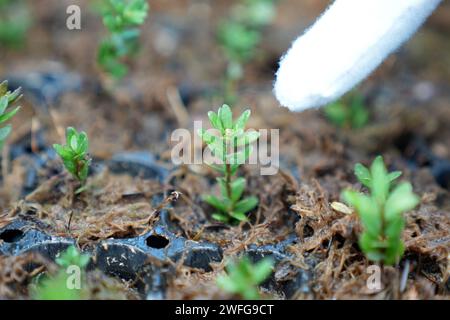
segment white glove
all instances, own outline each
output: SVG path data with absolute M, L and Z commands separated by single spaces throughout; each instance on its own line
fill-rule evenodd
M 281 60 L 274 89 L 277 98 L 281 104 L 295 111 L 300 111 L 308 108 L 321 106 L 336 100 L 365 78 L 391 53 L 412 36 L 442 0 L 336 0 L 305 34 L 298 38 L 287 53 Z

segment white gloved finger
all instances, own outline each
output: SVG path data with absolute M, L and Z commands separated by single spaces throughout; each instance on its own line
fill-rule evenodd
M 365 78 L 391 53 L 395 50 L 411 36 L 433 11 L 442 0 L 336 0 L 329 8 L 306 33 L 298 38 L 287 53 L 281 60 L 274 89 L 276 97 L 282 105 L 296 111 L 300 111 L 307 108 L 322 106 L 337 99 L 348 91 Z

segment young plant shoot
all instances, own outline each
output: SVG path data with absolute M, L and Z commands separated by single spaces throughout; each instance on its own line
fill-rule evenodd
M 269 277 L 273 270 L 273 262 L 270 258 L 266 258 L 254 264 L 252 264 L 248 257 L 243 257 L 238 261 L 229 263 L 226 268 L 227 274 L 219 276 L 216 281 L 218 286 L 225 291 L 231 294 L 236 294 L 247 300 L 255 300 L 260 299 L 260 296 L 258 286 L 262 283 Z
M 218 211 L 211 216 L 216 220 L 227 223 L 233 221 L 247 221 L 247 213 L 256 207 L 258 203 L 258 199 L 253 196 L 242 198 L 246 184 L 245 178 L 241 177 L 233 179 L 237 172 L 240 165 L 244 163 L 249 157 L 252 151 L 251 144 L 259 138 L 259 133 L 254 131 L 245 132 L 244 130 L 251 113 L 248 109 L 233 123 L 231 108 L 227 105 L 223 105 L 217 113 L 210 111 L 208 115 L 211 125 L 218 133 L 217 137 L 202 128 L 198 133 L 220 164 L 209 164 L 212 168 L 223 174 L 223 177 L 217 178 L 221 192 L 221 197 L 217 197 L 213 195 L 204 196 L 204 200 Z
M 275 7 L 274 0 L 244 0 L 233 8 L 230 17 L 219 24 L 218 31 L 218 41 L 227 60 L 227 66 L 224 89 L 224 98 L 227 103 L 234 103 L 236 99 L 237 82 L 243 77 L 243 66 L 248 62 L 254 58 L 257 52 L 257 47 L 262 39 L 262 30 L 269 25 L 275 16 Z
M 90 255 L 82 254 L 73 246 L 71 246 L 55 260 L 59 267 L 60 267 L 56 275 L 40 279 L 38 278 L 30 288 L 32 297 L 37 300 L 81 300 L 85 294 L 84 290 L 85 280 L 84 273 L 90 259 Z
M 362 96 L 355 93 L 345 97 L 341 100 L 328 105 L 324 108 L 325 114 L 329 121 L 338 127 L 343 128 L 349 128 L 356 129 L 361 128 L 365 126 L 369 120 L 369 113 L 367 109 L 364 104 L 364 100 Z
M 88 171 L 91 160 L 88 154 L 89 145 L 88 138 L 85 132 L 78 133 L 73 127 L 68 127 L 66 131 L 66 145 L 53 144 L 55 150 L 62 160 L 65 167 L 67 171 L 71 173 L 83 186 L 88 175 Z
M 9 120 L 20 110 L 20 106 L 16 107 L 11 110 L 9 107 L 13 104 L 18 100 L 19 100 L 21 96 L 20 92 L 22 92 L 20 88 L 12 92 L 8 91 L 8 83 L 9 82 L 5 81 L 0 84 L 0 125 L 2 125 Z M 9 135 L 11 133 L 12 127 L 9 123 L 8 125 L 0 127 L 0 151 L 3 147 L 6 139 Z
M 402 240 L 402 234 L 405 224 L 403 214 L 417 206 L 419 202 L 418 196 L 413 193 L 411 184 L 407 182 L 403 182 L 393 187 L 393 183 L 402 173 L 398 171 L 388 173 L 382 157 L 378 156 L 373 162 L 369 170 L 361 164 L 355 165 L 355 174 L 360 182 L 369 189 L 371 194 L 367 195 L 354 191 L 348 190 L 343 192 L 342 196 L 346 203 L 354 207 L 361 220 L 362 225 L 364 230 L 359 239 L 359 244 L 361 249 L 369 260 L 376 262 L 380 262 L 386 265 L 392 265 L 398 262 L 404 251 L 404 246 Z
M 149 6 L 146 0 L 104 0 L 104 5 L 102 9 L 103 22 L 109 32 L 109 36 L 102 41 L 98 53 L 98 62 L 102 69 L 116 79 L 122 79 L 128 72 L 128 67 L 123 62 L 124 59 L 134 55 L 137 53 L 139 46 L 138 42 L 140 34 L 139 28 L 145 21 L 148 14 Z

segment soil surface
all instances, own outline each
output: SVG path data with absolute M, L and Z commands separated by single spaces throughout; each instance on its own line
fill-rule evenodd
M 253 111 L 248 127 L 256 129 L 280 129 L 280 171 L 274 176 L 260 176 L 260 167 L 247 165 L 239 173 L 247 178 L 246 193 L 259 197 L 259 206 L 249 214 L 249 222 L 234 226 L 217 223 L 211 217 L 213 209 L 200 200 L 203 194 L 220 192 L 214 183 L 215 173 L 203 165 L 174 166 L 171 161 L 171 134 L 174 129 L 186 128 L 194 134 L 193 123 L 197 120 L 207 121 L 207 112 L 221 106 L 220 89 L 226 63 L 215 40 L 214 29 L 229 7 L 230 1 L 152 1 L 150 14 L 143 29 L 140 54 L 130 62 L 130 74 L 113 89 L 95 64 L 97 46 L 105 31 L 99 18 L 87 1 L 79 1 L 83 14 L 82 31 L 70 31 L 65 28 L 66 6 L 64 0 L 27 1 L 33 13 L 33 24 L 23 48 L 14 50 L 0 47 L 0 78 L 23 87 L 22 111 L 12 120 L 13 131 L 2 154 L 2 188 L 0 192 L 0 230 L 16 221 L 25 221 L 46 234 L 74 240 L 81 249 L 90 250 L 102 241 L 116 239 L 127 241 L 145 235 L 163 221 L 173 236 L 194 243 L 208 243 L 220 249 L 223 259 L 209 263 L 209 268 L 192 267 L 182 263 L 183 259 L 163 262 L 158 268 L 165 271 L 164 286 L 154 291 L 169 299 L 201 299 L 234 298 L 217 288 L 215 279 L 230 258 L 245 252 L 255 257 L 267 254 L 279 255 L 273 276 L 262 287 L 264 297 L 282 299 L 449 299 L 450 285 L 450 3 L 444 3 L 416 36 L 358 88 L 370 112 L 370 124 L 357 130 L 335 128 L 320 109 L 295 114 L 280 106 L 273 96 L 271 87 L 278 60 L 295 36 L 313 21 L 329 1 L 279 1 L 276 20 L 265 32 L 259 56 L 245 67 L 245 77 L 239 87 L 238 100 L 233 110 L 236 114 L 248 107 Z M 379 154 L 383 155 L 389 169 L 403 171 L 402 179 L 410 181 L 422 201 L 417 208 L 406 214 L 405 254 L 397 267 L 384 267 L 382 290 L 370 291 L 367 287 L 369 262 L 358 248 L 357 239 L 361 226 L 355 213 L 350 214 L 333 209 L 332 202 L 341 202 L 340 195 L 345 188 L 363 189 L 352 172 L 357 161 L 367 165 Z M 0 236 L 0 299 L 30 299 L 29 285 L 38 273 L 55 271 L 56 265 L 38 253 L 2 254 L 1 246 L 15 241 L 15 234 L 2 232 Z M 51 145 L 64 141 L 64 130 L 68 125 L 86 131 L 90 139 L 90 152 L 93 162 L 85 193 L 74 195 L 78 184 L 65 172 Z M 89 299 L 142 299 L 139 271 L 132 279 L 93 269 L 88 272 Z

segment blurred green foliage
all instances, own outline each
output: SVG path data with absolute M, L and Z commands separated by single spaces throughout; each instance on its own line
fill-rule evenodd
M 364 127 L 368 123 L 369 119 L 369 113 L 365 105 L 363 96 L 355 92 L 353 92 L 340 100 L 331 104 L 327 105 L 324 109 L 325 114 L 329 121 L 335 125 L 341 128 L 347 128 L 356 129 Z
M 87 291 L 85 277 L 84 275 L 86 267 L 90 259 L 90 256 L 79 252 L 74 246 L 71 246 L 56 259 L 56 263 L 60 267 L 55 275 L 44 275 L 36 277 L 30 286 L 30 293 L 32 298 L 36 300 L 80 300 L 87 297 Z M 73 288 L 69 286 L 69 277 L 73 276 L 70 271 L 69 268 L 74 266 L 79 267 L 80 275 L 80 288 Z
M 103 23 L 110 33 L 101 43 L 98 52 L 97 60 L 102 69 L 108 73 L 116 79 L 122 79 L 128 72 L 128 67 L 123 60 L 136 54 L 139 48 L 140 26 L 144 23 L 149 11 L 149 6 L 146 0 L 105 0 L 101 3 L 100 8 L 103 19 Z
M 24 45 L 27 33 L 32 23 L 32 19 L 27 1 L 21 0 L 0 0 L 0 46 L 3 46 L 14 49 L 19 49 Z
M 252 300 L 260 299 L 260 296 L 258 286 L 266 280 L 273 271 L 273 260 L 269 258 L 266 258 L 254 264 L 250 260 L 248 257 L 244 256 L 238 261 L 231 261 L 226 267 L 227 275 L 222 275 L 217 278 L 217 285 L 226 292 L 240 295 L 243 299 Z
M 9 120 L 20 110 L 19 106 L 12 109 L 7 109 L 14 103 L 21 98 L 21 93 L 20 95 L 21 90 L 20 88 L 14 91 L 15 92 L 8 91 L 8 83 L 9 82 L 5 81 L 0 84 L 0 124 L 1 124 Z M 11 132 L 12 126 L 9 124 L 0 128 L 0 150 L 2 149 L 5 141 Z
M 232 7 L 230 15 L 228 18 L 220 22 L 217 31 L 217 38 L 220 46 L 227 60 L 227 69 L 225 77 L 225 85 L 224 96 L 225 102 L 231 104 L 235 102 L 236 98 L 237 83 L 243 76 L 243 69 L 244 65 L 254 58 L 257 52 L 257 48 L 262 39 L 262 31 L 271 23 L 274 18 L 276 9 L 275 4 L 276 0 L 243 0 Z

